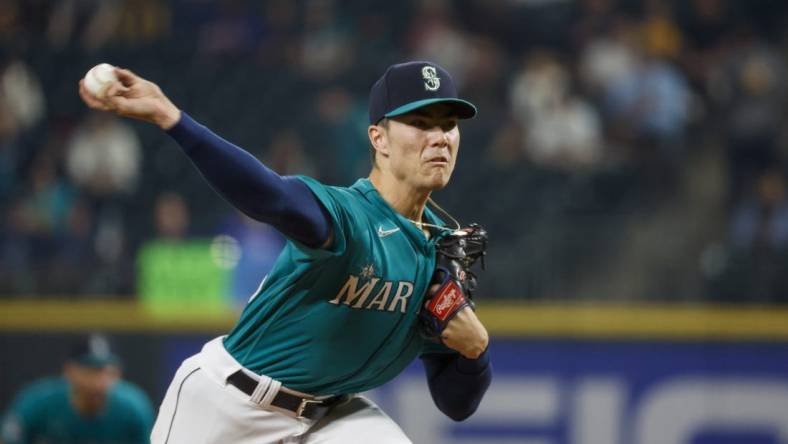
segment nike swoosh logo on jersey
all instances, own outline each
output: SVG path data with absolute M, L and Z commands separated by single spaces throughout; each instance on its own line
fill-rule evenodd
M 386 230 L 385 231 L 381 225 L 378 229 L 378 234 L 380 238 L 383 238 L 400 231 L 400 228 L 396 227 L 392 229 Z

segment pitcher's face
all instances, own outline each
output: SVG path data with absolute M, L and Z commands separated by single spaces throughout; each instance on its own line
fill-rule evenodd
M 424 107 L 403 115 L 391 118 L 386 132 L 389 151 L 389 166 L 395 177 L 417 189 L 430 191 L 440 189 L 446 186 L 454 169 L 460 141 L 460 135 L 457 123 L 458 119 L 447 105 L 439 103 Z

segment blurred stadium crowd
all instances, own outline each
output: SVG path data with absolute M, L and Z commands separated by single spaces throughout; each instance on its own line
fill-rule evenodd
M 192 0 L 0 0 L 0 293 L 6 297 L 125 298 L 137 294 L 137 255 L 144 243 L 228 234 L 239 241 L 256 283 L 281 242 L 270 228 L 246 221 L 210 190 L 166 134 L 146 125 L 88 112 L 77 97 L 77 82 L 92 65 L 104 61 L 130 69 L 158 83 L 176 104 L 229 140 L 241 145 L 282 174 L 306 174 L 331 184 L 348 185 L 369 171 L 366 104 L 368 89 L 386 65 L 408 59 L 434 60 L 452 72 L 464 95 L 480 107 L 479 117 L 462 125 L 462 150 L 452 184 L 435 199 L 463 222 L 480 221 L 491 233 L 490 256 L 481 282 L 485 293 L 497 298 L 779 302 L 788 299 L 788 199 L 785 180 L 787 147 L 786 1 L 441 0 L 393 2 L 320 0 L 222 1 Z

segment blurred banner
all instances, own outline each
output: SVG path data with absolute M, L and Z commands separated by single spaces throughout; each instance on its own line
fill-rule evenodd
M 493 383 L 480 408 L 469 420 L 457 424 L 444 416 L 432 404 L 421 365 L 414 365 L 395 381 L 372 393 L 372 397 L 395 419 L 416 443 L 539 444 L 776 444 L 788 442 L 788 343 L 722 342 L 592 341 L 508 340 L 494 339 L 491 346 L 495 373 Z
M 788 444 L 788 310 L 773 308 L 750 308 L 662 305 L 615 306 L 598 304 L 510 304 L 487 301 L 479 306 L 479 315 L 491 331 L 494 380 L 479 410 L 468 420 L 457 424 L 441 414 L 432 403 L 420 361 L 414 362 L 399 378 L 368 394 L 399 423 L 415 443 L 538 444 Z M 204 342 L 229 330 L 235 315 L 208 316 L 192 319 L 163 319 L 140 304 L 126 303 L 4 302 L 0 304 L 0 406 L 6 407 L 14 393 L 24 384 L 42 376 L 58 373 L 73 337 L 83 331 L 100 330 L 112 335 L 127 378 L 141 386 L 157 406 L 181 360 L 198 351 Z

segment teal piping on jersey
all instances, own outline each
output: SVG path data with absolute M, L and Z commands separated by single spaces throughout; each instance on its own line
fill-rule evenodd
M 462 119 L 468 119 L 474 117 L 477 113 L 476 107 L 471 103 L 462 99 L 452 98 L 432 98 L 414 101 L 401 106 L 385 114 L 384 117 L 388 118 L 402 115 L 422 107 L 436 103 L 445 103 L 455 105 L 458 117 Z

